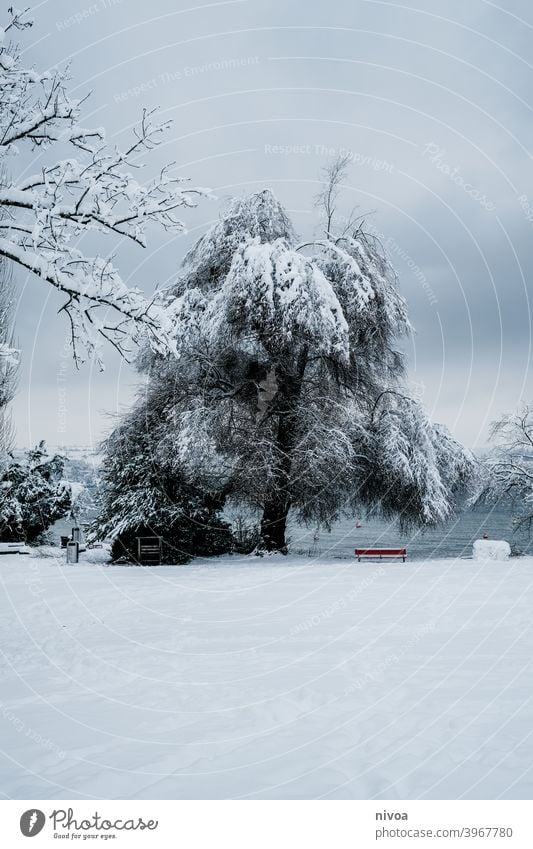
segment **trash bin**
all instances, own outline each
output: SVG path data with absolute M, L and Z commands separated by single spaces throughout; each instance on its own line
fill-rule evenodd
M 65 550 L 70 539 L 70 537 L 68 536 L 64 536 L 62 535 L 60 539 L 61 539 L 61 548 L 65 548 Z
M 76 541 L 68 541 L 66 548 L 66 563 L 78 563 L 79 559 L 79 543 Z

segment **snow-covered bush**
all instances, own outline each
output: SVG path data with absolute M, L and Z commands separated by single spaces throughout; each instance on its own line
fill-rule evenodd
M 250 554 L 256 549 L 260 542 L 260 534 L 259 525 L 246 515 L 238 514 L 233 517 L 231 522 L 232 536 L 232 551 L 238 554 Z
M 31 545 L 45 539 L 48 528 L 59 519 L 67 515 L 71 506 L 71 493 L 69 485 L 63 480 L 63 471 L 64 459 L 58 455 L 51 457 L 47 454 L 45 445 L 42 441 L 36 448 L 27 452 L 22 460 L 12 459 L 0 473 L 0 541 L 13 541 L 22 540 Z

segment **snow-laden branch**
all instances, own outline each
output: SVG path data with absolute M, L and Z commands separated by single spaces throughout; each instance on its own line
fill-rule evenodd
M 19 354 L 18 350 L 3 343 L 0 343 L 0 365 L 5 364 L 9 366 L 17 366 L 19 362 L 18 355 Z
M 76 245 L 81 237 L 89 232 L 129 241 L 145 247 L 147 224 L 154 223 L 170 233 L 182 232 L 185 227 L 178 210 L 196 205 L 200 196 L 210 194 L 206 189 L 189 187 L 182 178 L 171 176 L 171 166 L 164 167 L 154 179 L 142 181 L 138 178 L 141 156 L 158 146 L 169 124 L 156 121 L 155 113 L 145 110 L 131 142 L 123 149 L 106 145 L 102 128 L 88 129 L 80 124 L 82 101 L 71 98 L 67 90 L 69 69 L 55 70 L 43 74 L 23 67 L 19 51 L 3 39 L 0 44 L 0 162 L 7 166 L 11 155 L 17 153 L 21 143 L 43 150 L 52 161 L 43 165 L 40 172 L 19 181 L 8 181 L 0 190 L 0 255 L 29 270 L 67 296 L 61 310 L 69 316 L 75 355 L 84 349 L 97 356 L 98 342 L 105 337 L 123 354 L 127 354 L 132 340 L 145 330 L 158 351 L 172 345 L 171 323 L 163 300 L 147 300 L 139 290 L 129 290 L 107 256 L 85 256 Z M 10 9 L 10 22 L 1 34 L 30 25 L 24 13 Z M 54 149 L 74 147 L 74 157 L 54 158 Z M 94 311 L 103 308 L 103 318 Z

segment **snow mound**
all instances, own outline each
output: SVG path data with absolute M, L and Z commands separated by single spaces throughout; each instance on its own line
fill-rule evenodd
M 101 545 L 103 546 L 88 549 L 82 553 L 80 553 L 80 562 L 94 564 L 108 564 L 111 559 L 110 545 Z
M 48 545 L 43 545 L 39 546 L 28 546 L 24 548 L 24 552 L 31 558 L 48 558 L 65 559 L 65 551 L 58 546 Z
M 509 543 L 503 540 L 486 540 L 483 539 L 474 541 L 473 550 L 473 556 L 474 560 L 489 560 L 504 561 L 508 559 L 511 553 L 511 549 Z

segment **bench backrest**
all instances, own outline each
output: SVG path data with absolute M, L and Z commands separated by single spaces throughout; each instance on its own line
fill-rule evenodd
M 355 549 L 356 555 L 361 556 L 365 555 L 370 556 L 406 556 L 407 552 L 407 548 L 400 548 L 398 549 Z

